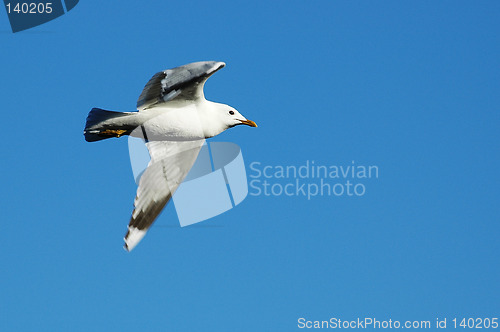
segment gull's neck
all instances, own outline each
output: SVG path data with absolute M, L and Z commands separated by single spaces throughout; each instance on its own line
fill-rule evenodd
M 221 111 L 226 105 L 210 101 L 203 99 L 198 103 L 198 107 L 200 118 L 202 122 L 205 138 L 209 138 L 217 135 L 229 128 L 223 122 L 220 118 Z

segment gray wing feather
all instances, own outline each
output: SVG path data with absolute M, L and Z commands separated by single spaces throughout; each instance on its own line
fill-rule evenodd
M 141 110 L 153 107 L 155 105 L 174 100 L 195 100 L 199 98 L 204 98 L 203 91 L 203 87 L 206 80 L 214 73 L 225 66 L 224 62 L 208 61 L 197 62 L 156 73 L 147 83 L 137 101 L 137 109 Z
M 172 141 L 156 141 L 146 143 L 150 152 L 151 160 L 146 170 L 142 175 L 139 181 L 139 185 L 134 203 L 134 210 L 129 225 L 129 229 L 134 228 L 145 231 L 150 227 L 186 176 L 192 167 L 204 142 L 204 140 L 178 142 Z M 128 231 L 125 238 L 126 242 L 129 234 Z

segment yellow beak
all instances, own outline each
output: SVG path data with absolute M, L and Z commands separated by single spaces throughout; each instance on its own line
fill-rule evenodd
M 252 127 L 257 127 L 257 125 L 254 121 L 248 120 L 239 120 L 241 123 Z

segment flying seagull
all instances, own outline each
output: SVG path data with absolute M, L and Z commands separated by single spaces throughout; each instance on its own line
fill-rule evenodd
M 127 135 L 144 139 L 151 158 L 147 168 L 140 178 L 132 214 L 124 240 L 126 250 L 131 251 L 141 240 L 188 173 L 196 159 L 205 139 L 215 136 L 232 127 L 242 125 L 257 127 L 256 123 L 243 117 L 236 109 L 224 104 L 207 101 L 204 96 L 203 89 L 206 80 L 217 71 L 225 66 L 224 62 L 205 61 L 193 63 L 156 73 L 147 83 L 137 101 L 137 112 L 116 112 L 93 108 L 88 115 L 84 131 L 85 141 L 92 142 Z

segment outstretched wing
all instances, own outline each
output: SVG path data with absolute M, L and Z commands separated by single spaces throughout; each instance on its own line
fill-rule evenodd
M 140 178 L 137 193 L 134 204 L 134 210 L 128 227 L 128 231 L 124 238 L 125 242 L 124 249 L 130 251 L 138 244 L 172 196 L 177 188 L 184 179 L 192 167 L 205 140 L 198 140 L 194 141 L 154 141 L 146 143 L 151 156 L 151 160 L 147 168 Z
M 174 100 L 194 100 L 204 98 L 203 87 L 206 80 L 214 73 L 225 66 L 225 62 L 205 61 L 203 62 L 197 62 L 174 68 L 165 70 L 157 73 L 147 83 L 137 101 L 137 109 L 140 111 L 154 106 L 158 104 Z

